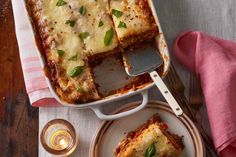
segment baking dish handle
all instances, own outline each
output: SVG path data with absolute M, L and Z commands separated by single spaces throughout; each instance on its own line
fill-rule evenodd
M 132 109 L 127 111 L 115 114 L 110 115 L 106 115 L 103 113 L 102 112 L 100 106 L 92 107 L 91 108 L 95 113 L 98 117 L 99 118 L 102 120 L 113 120 L 118 119 L 123 117 L 128 116 L 137 112 L 143 109 L 148 103 L 148 92 L 147 90 L 140 93 L 142 95 L 143 99 L 141 104 L 135 108 Z

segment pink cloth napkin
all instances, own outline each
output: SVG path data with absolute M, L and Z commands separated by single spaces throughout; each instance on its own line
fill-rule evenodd
M 23 72 L 24 76 L 25 84 L 30 101 L 33 107 L 34 106 L 54 106 L 59 104 L 52 96 L 48 88 L 48 86 L 45 77 L 43 73 L 43 69 L 40 63 L 40 60 L 37 53 L 38 50 L 35 48 L 34 37 L 33 33 L 31 30 L 27 14 L 22 0 L 12 0 L 12 4 L 15 22 L 15 27 L 16 33 L 19 49 Z
M 206 102 L 208 115 L 212 133 L 215 146 L 219 154 L 224 157 L 236 157 L 236 43 L 229 41 L 210 36 L 202 32 L 198 32 L 190 31 L 182 34 L 178 37 L 175 43 L 173 48 L 175 57 L 184 65 L 193 72 L 199 74 L 201 79 L 202 87 Z

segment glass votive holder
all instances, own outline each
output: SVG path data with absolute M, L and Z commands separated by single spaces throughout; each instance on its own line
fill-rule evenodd
M 56 156 L 67 156 L 72 154 L 76 148 L 78 144 L 78 139 L 76 131 L 74 127 L 68 121 L 61 119 L 55 119 L 50 121 L 43 127 L 40 137 L 41 143 L 45 150 L 51 154 L 55 155 Z

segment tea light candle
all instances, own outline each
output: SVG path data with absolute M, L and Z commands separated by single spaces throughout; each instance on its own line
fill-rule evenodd
M 58 150 L 62 150 L 68 147 L 71 142 L 72 141 L 73 141 L 72 137 L 71 136 L 67 130 L 60 130 L 53 132 L 50 138 L 49 145 L 52 149 Z
M 54 155 L 67 156 L 71 154 L 75 149 L 77 147 L 78 141 L 76 132 L 73 126 L 67 121 L 60 119 L 56 119 L 47 123 L 43 129 L 41 133 L 41 142 L 44 148 L 50 153 Z

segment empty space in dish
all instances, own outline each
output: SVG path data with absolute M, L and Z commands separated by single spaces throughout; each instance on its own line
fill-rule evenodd
M 105 58 L 101 59 L 101 62 L 93 67 L 92 69 L 94 77 L 95 84 L 96 84 L 99 91 L 102 97 L 106 97 L 115 94 L 122 93 L 126 92 L 130 90 L 135 90 L 140 87 L 139 86 L 150 83 L 151 81 L 150 77 L 147 75 L 143 75 L 139 77 L 130 77 L 126 72 L 123 63 L 121 54 L 119 55 L 110 55 Z
M 154 38 L 153 41 L 143 42 L 138 45 L 135 45 L 127 49 L 123 50 L 125 52 L 119 52 L 113 53 L 104 57 L 96 59 L 95 60 L 96 63 L 91 62 L 92 72 L 93 72 L 94 80 L 98 90 L 102 97 L 106 97 L 115 94 L 122 93 L 126 92 L 130 90 L 136 90 L 145 86 L 151 83 L 152 81 L 149 75 L 148 74 L 144 74 L 139 76 L 132 77 L 127 74 L 125 70 L 125 66 L 123 62 L 123 53 L 127 54 L 136 52 L 137 49 L 140 54 L 140 49 L 144 51 L 150 47 L 154 48 L 152 49 L 157 49 L 155 45 Z M 157 69 L 156 69 L 160 75 L 163 73 L 163 65 L 162 65 Z M 136 59 L 142 61 L 140 60 L 146 59 L 147 61 L 150 59 L 146 58 L 138 58 Z M 127 62 L 126 65 L 127 67 Z

